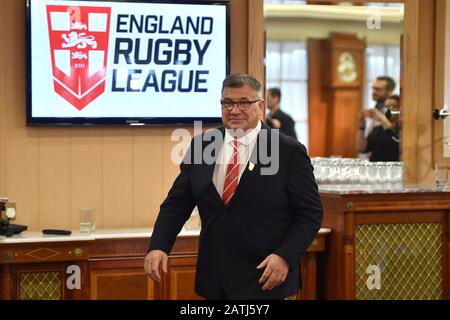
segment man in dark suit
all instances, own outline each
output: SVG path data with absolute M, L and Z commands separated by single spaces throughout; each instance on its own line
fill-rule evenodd
M 300 287 L 299 261 L 313 240 L 320 227 L 322 219 L 322 207 L 311 164 L 304 146 L 297 141 L 263 125 L 260 120 L 264 110 L 260 83 L 251 76 L 242 73 L 229 76 L 223 81 L 221 106 L 224 127 L 207 131 L 193 139 L 189 150 L 180 166 L 180 172 L 161 207 L 153 232 L 145 262 L 145 269 L 154 280 L 160 281 L 159 266 L 166 273 L 168 255 L 178 234 L 194 208 L 198 207 L 202 225 L 200 236 L 195 290 L 198 295 L 211 299 L 282 299 L 297 293 Z
M 280 130 L 280 132 L 297 139 L 295 128 L 295 122 L 290 115 L 282 111 L 280 107 L 281 101 L 281 90 L 278 88 L 270 88 L 267 92 L 267 107 L 270 112 L 267 117 L 266 121 L 269 127 Z

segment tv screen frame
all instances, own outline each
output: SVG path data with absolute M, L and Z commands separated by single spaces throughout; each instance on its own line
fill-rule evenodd
M 169 126 L 190 125 L 197 121 L 201 121 L 202 124 L 209 125 L 221 124 L 222 121 L 220 115 L 207 117 L 203 116 L 183 116 L 179 117 L 151 116 L 131 116 L 109 117 L 101 116 L 97 117 L 93 116 L 85 117 L 65 117 L 57 116 L 53 117 L 41 116 L 33 116 L 32 93 L 33 95 L 32 70 L 34 61 L 32 61 L 32 23 L 31 10 L 33 3 L 40 0 L 26 0 L 26 14 L 27 46 L 26 50 L 27 54 L 27 74 L 26 93 L 27 97 L 26 106 L 26 126 L 122 126 L 126 127 L 133 126 Z M 225 73 L 224 77 L 230 74 L 230 5 L 229 1 L 204 1 L 198 0 L 194 1 L 172 0 L 174 1 L 156 0 L 98 0 L 91 1 L 93 5 L 101 3 L 165 4 L 186 5 L 223 6 L 225 11 Z M 220 110 L 219 95 L 209 107 Z M 86 0 L 59 0 L 65 2 L 69 5 L 82 1 L 86 2 Z M 213 85 L 220 87 L 222 83 L 215 80 Z M 197 76 L 204 84 L 206 79 L 201 79 L 201 74 Z M 149 93 L 149 101 L 151 101 L 151 93 Z M 209 90 L 203 86 L 203 90 Z M 192 86 L 195 86 L 195 79 Z M 180 105 L 184 102 L 180 100 Z

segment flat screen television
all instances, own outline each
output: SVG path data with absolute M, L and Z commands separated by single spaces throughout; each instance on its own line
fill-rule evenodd
M 167 125 L 190 124 L 197 120 L 210 124 L 222 122 L 219 100 L 222 80 L 229 74 L 229 4 L 224 2 L 198 1 L 89 1 L 67 0 L 27 0 L 28 43 L 27 106 L 27 125 Z

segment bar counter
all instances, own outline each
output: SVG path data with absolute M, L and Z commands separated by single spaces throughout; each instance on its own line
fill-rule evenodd
M 199 230 L 191 230 L 183 229 L 179 235 L 169 256 L 168 273 L 163 275 L 160 283 L 153 282 L 145 273 L 143 267 L 149 239 L 152 232 L 151 228 L 145 229 L 121 229 L 99 230 L 89 234 L 81 234 L 75 231 L 69 236 L 44 235 L 40 232 L 25 232 L 10 238 L 0 237 L 0 300 L 11 299 L 27 300 L 32 299 L 53 299 L 57 300 L 76 299 L 128 299 L 159 300 L 163 299 L 178 300 L 200 299 L 194 292 L 194 285 L 197 257 Z M 325 251 L 326 237 L 330 234 L 330 230 L 323 227 L 301 260 L 303 287 L 297 299 L 317 299 L 316 281 L 316 268 L 317 256 Z M 82 277 L 77 288 L 76 275 Z
M 327 250 L 322 260 L 319 261 L 319 291 L 325 294 L 319 298 L 330 299 L 449 299 L 449 248 L 450 230 L 449 226 L 450 200 L 450 189 L 438 190 L 432 187 L 422 186 L 381 185 L 373 186 L 343 186 L 330 185 L 319 187 L 324 210 L 323 226 L 334 230 L 327 241 Z

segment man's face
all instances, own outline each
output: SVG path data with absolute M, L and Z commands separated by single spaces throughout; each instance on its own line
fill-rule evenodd
M 246 131 L 246 130 L 255 128 L 262 114 L 264 106 L 263 99 L 250 104 L 249 103 L 247 108 L 243 103 L 239 106 L 235 103 L 229 111 L 227 108 L 222 107 L 222 120 L 227 129 L 240 129 Z M 222 101 L 232 101 L 236 102 L 241 101 L 252 101 L 260 99 L 256 91 L 255 91 L 248 85 L 241 86 L 243 87 L 235 88 L 225 87 L 222 92 Z
M 392 110 L 398 111 L 400 108 L 399 109 L 399 104 L 396 99 L 392 98 L 386 98 L 384 105 L 388 108 Z M 392 116 L 390 120 L 390 121 L 394 126 L 398 121 L 399 123 L 400 117 L 398 116 Z
M 376 80 L 373 82 L 372 89 L 372 99 L 375 101 L 381 101 L 387 98 L 387 97 L 392 93 L 386 89 L 387 85 L 386 81 L 382 80 Z
M 398 110 L 399 108 L 399 106 L 397 100 L 393 98 L 386 98 L 385 103 L 384 102 L 385 107 L 395 109 L 393 110 Z

